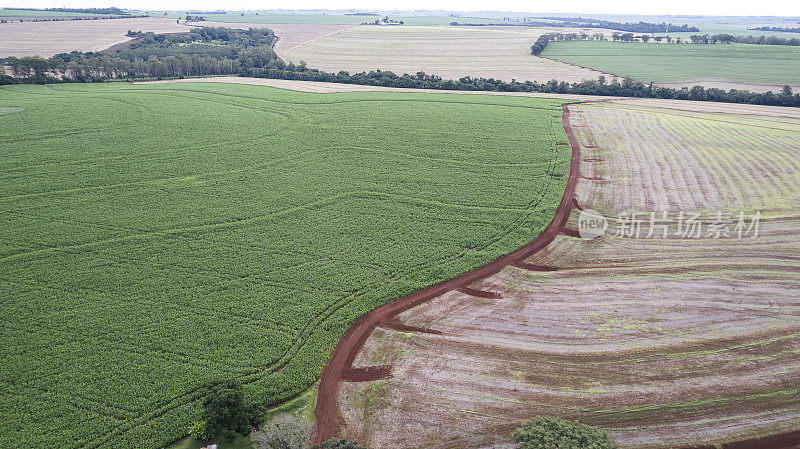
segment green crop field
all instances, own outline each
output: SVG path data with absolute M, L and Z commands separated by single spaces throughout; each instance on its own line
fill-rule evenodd
M 731 44 L 700 45 L 688 44 L 629 43 L 587 41 L 555 42 L 548 45 L 542 54 L 546 58 L 570 63 L 622 76 L 628 76 L 644 82 L 655 81 L 676 81 L 703 78 L 712 78 L 746 82 L 780 84 L 800 84 L 800 47 L 771 45 Z
M 253 399 L 272 405 L 298 395 L 314 383 L 338 339 L 357 317 L 385 302 L 484 264 L 529 242 L 550 222 L 567 183 L 571 149 L 561 123 L 560 101 L 519 97 L 389 92 L 312 94 L 255 86 L 196 83 L 136 85 L 113 83 L 0 87 L 0 309 L 0 447 L 41 448 L 159 447 L 185 434 L 195 411 L 198 387 L 209 379 L 224 377 L 242 380 Z
M 61 19 L 68 18 L 94 18 L 92 17 L 102 18 L 115 17 L 112 15 L 87 13 L 54 11 L 34 10 L 0 9 L 0 19 L 10 20 L 51 19 L 57 18 Z

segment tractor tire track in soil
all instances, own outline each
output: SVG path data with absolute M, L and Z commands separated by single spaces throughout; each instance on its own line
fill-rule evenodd
M 565 102 L 562 106 L 563 111 L 562 122 L 572 150 L 569 179 L 561 201 L 557 208 L 552 221 L 542 233 L 521 249 L 499 258 L 488 264 L 465 273 L 453 279 L 415 292 L 391 302 L 360 317 L 339 341 L 321 374 L 315 413 L 316 419 L 313 440 L 317 444 L 338 435 L 343 423 L 339 413 L 338 398 L 339 382 L 351 380 L 354 376 L 352 364 L 367 339 L 375 328 L 384 323 L 391 323 L 397 320 L 397 315 L 418 305 L 450 291 L 464 288 L 477 281 L 497 273 L 507 266 L 521 262 L 550 244 L 563 229 L 575 204 L 574 195 L 580 171 L 580 149 L 569 122 L 570 113 L 569 104 Z M 383 367 L 380 374 L 387 374 Z

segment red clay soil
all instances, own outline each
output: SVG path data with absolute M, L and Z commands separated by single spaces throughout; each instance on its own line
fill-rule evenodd
M 373 366 L 354 368 L 349 368 L 342 373 L 341 380 L 354 382 L 371 381 L 391 377 L 392 373 L 391 365 L 381 365 L 379 366 Z
M 561 231 L 568 219 L 574 203 L 573 198 L 580 171 L 580 149 L 569 123 L 570 112 L 567 104 L 562 104 L 563 113 L 562 121 L 572 149 L 569 180 L 561 201 L 550 224 L 541 234 L 523 248 L 445 282 L 415 292 L 391 302 L 360 317 L 339 341 L 321 374 L 316 409 L 316 421 L 313 439 L 317 445 L 334 436 L 338 436 L 343 424 L 338 405 L 338 385 L 341 380 L 345 380 L 357 355 L 372 332 L 380 323 L 387 322 L 402 312 L 450 291 L 465 287 L 479 280 L 497 273 L 507 266 L 524 260 L 549 245 Z
M 580 236 L 579 231 L 575 229 L 567 228 L 561 229 L 561 233 L 565 235 L 570 237 L 579 238 Z

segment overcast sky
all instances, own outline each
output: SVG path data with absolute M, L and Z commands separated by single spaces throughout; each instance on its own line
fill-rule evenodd
M 541 13 L 548 12 L 609 14 L 732 15 L 765 15 L 800 16 L 800 0 L 728 1 L 712 0 L 573 0 L 556 2 L 509 0 L 480 1 L 472 0 L 406 0 L 402 1 L 388 0 L 260 0 L 72 0 L 0 0 L 0 6 L 7 7 L 19 6 L 40 8 L 53 7 L 95 7 L 116 6 L 126 8 L 149 10 L 223 9 L 231 10 L 298 9 L 344 9 L 353 8 L 377 10 L 435 10 L 469 11 L 492 10 Z

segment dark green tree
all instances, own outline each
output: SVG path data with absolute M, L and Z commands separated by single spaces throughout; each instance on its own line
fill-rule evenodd
M 205 428 L 209 436 L 231 442 L 238 435 L 248 436 L 252 429 L 260 425 L 263 414 L 261 408 L 249 402 L 245 399 L 243 388 L 238 382 L 231 380 L 211 381 L 203 387 L 204 393 L 201 403 L 200 419 L 205 423 Z
M 539 416 L 526 422 L 514 432 L 513 436 L 518 449 L 619 449 L 618 445 L 609 438 L 605 431 L 591 426 L 576 422 L 564 420 L 559 418 Z

